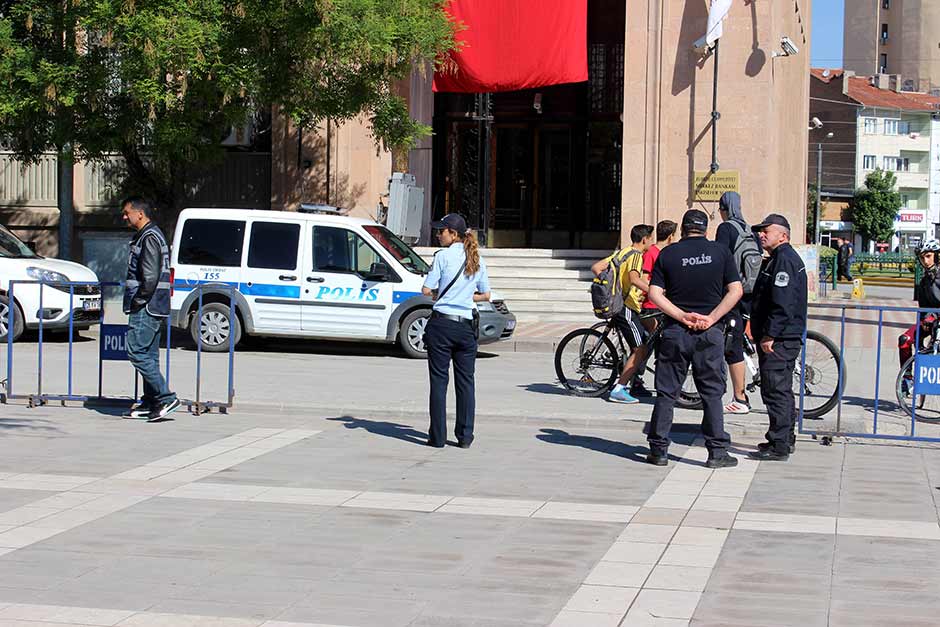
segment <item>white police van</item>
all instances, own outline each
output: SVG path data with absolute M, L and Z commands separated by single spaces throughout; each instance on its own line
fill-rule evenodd
M 208 351 L 228 351 L 230 341 L 237 345 L 245 335 L 273 336 L 394 343 L 398 341 L 405 353 L 416 358 L 426 357 L 423 335 L 433 302 L 420 293 L 429 265 L 411 248 L 380 223 L 344 216 L 335 208 L 319 205 L 303 205 L 299 212 L 257 210 L 189 208 L 180 213 L 172 249 L 172 324 L 186 331 Z M 480 344 L 510 338 L 516 321 L 503 302 L 494 298 L 491 303 L 480 303 L 481 323 Z M 196 323 L 200 288 L 203 296 L 201 325 Z M 229 311 L 230 296 L 234 287 L 235 316 Z

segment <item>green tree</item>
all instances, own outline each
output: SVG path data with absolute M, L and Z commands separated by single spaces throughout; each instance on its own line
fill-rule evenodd
M 0 0 L 0 139 L 26 161 L 35 160 L 46 150 L 73 151 L 75 159 L 97 161 L 118 152 L 126 164 L 126 191 L 151 195 L 166 207 L 175 207 L 182 174 L 188 166 L 210 163 L 222 156 L 221 140 L 230 129 L 269 107 L 285 112 L 296 123 L 308 126 L 328 117 L 341 122 L 366 112 L 376 141 L 392 148 L 405 148 L 431 130 L 410 118 L 406 102 L 396 92 L 395 83 L 409 74 L 414 64 L 440 63 L 454 47 L 454 28 L 437 0 Z
M 854 197 L 853 222 L 858 231 L 868 240 L 876 242 L 889 242 L 894 232 L 894 223 L 902 203 L 900 194 L 896 190 L 896 176 L 891 172 L 886 172 L 879 169 L 872 172 L 866 176 L 865 186 L 857 190 Z

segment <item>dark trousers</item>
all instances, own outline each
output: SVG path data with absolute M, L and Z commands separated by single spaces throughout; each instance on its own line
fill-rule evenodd
M 765 437 L 778 453 L 788 453 L 790 444 L 795 442 L 795 425 L 797 414 L 793 385 L 795 364 L 801 350 L 801 339 L 780 339 L 773 342 L 773 352 L 765 353 L 758 343 L 758 353 L 761 382 L 761 396 L 769 416 L 769 429 Z
M 169 390 L 166 382 L 159 369 L 159 358 L 160 330 L 165 324 L 165 318 L 158 318 L 148 313 L 145 309 L 129 314 L 128 322 L 129 326 L 126 338 L 128 359 L 143 379 L 143 392 L 141 400 L 145 405 L 169 404 L 177 397 Z
M 849 281 L 853 281 L 854 279 L 851 274 L 851 261 L 847 263 L 840 264 L 838 268 L 838 274 L 837 279 L 844 278 Z
M 648 439 L 651 452 L 658 455 L 666 455 L 670 442 L 669 436 L 673 422 L 675 401 L 686 379 L 690 362 L 695 384 L 703 403 L 703 416 L 702 429 L 710 457 L 719 457 L 725 454 L 730 444 L 730 436 L 724 431 L 722 398 L 727 384 L 724 351 L 724 325 L 716 325 L 704 332 L 692 331 L 677 323 L 668 322 L 661 337 L 655 375 L 656 399 L 650 423 Z
M 432 317 L 428 322 L 425 333 L 425 344 L 427 349 L 430 386 L 429 410 L 430 414 L 429 441 L 434 445 L 443 445 L 446 441 L 446 402 L 450 362 L 454 363 L 454 380 L 456 395 L 456 417 L 455 434 L 458 442 L 472 442 L 475 410 L 475 389 L 474 378 L 477 342 L 470 324 L 442 318 Z

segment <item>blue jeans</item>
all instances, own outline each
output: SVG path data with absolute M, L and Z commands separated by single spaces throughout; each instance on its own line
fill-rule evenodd
M 151 406 L 169 403 L 176 399 L 176 395 L 169 391 L 167 384 L 159 369 L 159 351 L 160 329 L 165 323 L 165 319 L 153 316 L 144 309 L 129 314 L 129 328 L 127 334 L 127 352 L 130 362 L 140 374 L 143 380 L 143 394 L 140 401 Z

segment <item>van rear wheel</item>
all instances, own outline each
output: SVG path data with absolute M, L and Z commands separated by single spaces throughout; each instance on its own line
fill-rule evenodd
M 201 318 L 198 319 L 198 310 L 194 315 L 190 328 L 193 341 L 201 344 L 203 351 L 212 352 L 225 352 L 229 351 L 230 341 L 236 348 L 241 340 L 242 331 L 240 322 L 237 316 L 232 314 L 229 306 L 219 303 L 208 303 L 203 305 Z
M 408 357 L 419 359 L 423 359 L 427 358 L 427 352 L 424 340 L 424 334 L 431 312 L 427 309 L 420 309 L 408 314 L 401 322 L 399 334 L 399 344 Z

